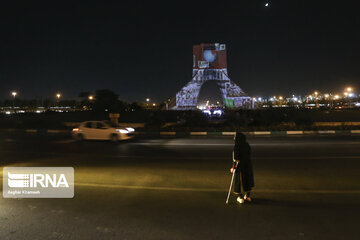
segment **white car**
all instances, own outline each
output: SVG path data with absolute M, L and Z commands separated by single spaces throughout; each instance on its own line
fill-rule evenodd
M 110 140 L 115 142 L 121 140 L 126 140 L 132 138 L 135 130 L 132 128 L 116 128 L 112 127 L 103 121 L 87 121 L 81 123 L 79 127 L 72 130 L 72 134 L 75 139 L 80 140 Z

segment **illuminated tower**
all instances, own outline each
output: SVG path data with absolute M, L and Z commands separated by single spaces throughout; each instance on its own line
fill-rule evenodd
M 218 85 L 222 95 L 224 105 L 229 108 L 251 108 L 252 104 L 252 99 L 246 95 L 240 87 L 230 80 L 227 69 L 226 52 L 226 44 L 212 43 L 210 44 L 193 45 L 193 69 L 192 80 L 179 91 L 176 95 L 176 105 L 171 109 L 181 110 L 192 109 L 196 108 L 200 90 L 203 84 L 207 81 L 216 81 L 217 85 Z

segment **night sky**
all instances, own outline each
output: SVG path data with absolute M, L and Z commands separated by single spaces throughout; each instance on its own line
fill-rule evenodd
M 0 99 L 9 98 L 11 90 L 17 90 L 22 98 L 54 97 L 57 92 L 61 92 L 64 98 L 76 98 L 81 91 L 93 91 L 97 89 L 111 89 L 119 94 L 120 98 L 129 101 L 142 101 L 147 97 L 159 101 L 175 96 L 176 92 L 191 79 L 192 69 L 192 45 L 202 43 L 218 42 L 227 44 L 228 56 L 228 67 L 230 78 L 251 96 L 306 94 L 313 91 L 340 92 L 348 85 L 360 89 L 360 18 L 358 1 L 278 0 L 271 1 L 270 6 L 265 8 L 266 1 L 256 0 L 240 1 L 219 1 L 215 2 L 182 0 L 178 1 L 58 1 L 28 1 L 24 4 L 13 4 L 17 1 L 1 2 L 0 13 L 1 24 L 0 49 Z

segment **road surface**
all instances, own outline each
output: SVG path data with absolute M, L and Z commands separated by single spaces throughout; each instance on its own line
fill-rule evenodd
M 75 142 L 70 139 L 31 135 L 2 135 L 0 137 L 0 171 L 5 166 L 69 166 L 75 168 L 75 195 L 73 199 L 14 199 L 0 198 L 0 239 L 170 239 L 358 239 L 360 222 L 360 137 L 352 136 L 263 137 L 249 138 L 249 142 L 252 147 L 256 186 L 253 193 L 254 202 L 250 204 L 238 205 L 233 194 L 229 204 L 225 205 L 226 196 L 231 177 L 230 172 L 233 141 L 230 137 L 218 137 L 143 139 L 115 144 L 108 142 Z

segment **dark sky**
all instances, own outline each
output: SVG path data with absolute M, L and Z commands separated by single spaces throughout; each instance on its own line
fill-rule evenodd
M 91 91 L 104 88 L 112 89 L 124 100 L 141 101 L 148 97 L 159 101 L 175 95 L 177 91 L 191 79 L 192 67 L 192 45 L 204 42 L 218 42 L 227 44 L 228 56 L 228 66 L 230 78 L 252 96 L 303 94 L 316 90 L 339 92 L 349 84 L 360 89 L 360 18 L 358 1 L 286 0 L 273 0 L 269 8 L 263 7 L 266 1 L 258 0 L 216 1 L 218 2 L 184 0 L 178 1 L 134 1 L 28 1 L 24 4 L 2 1 L 0 11 L 1 28 L 0 41 L 0 99 L 9 98 L 11 90 L 16 89 L 20 97 L 29 98 L 52 97 L 59 91 L 67 98 L 74 98 L 82 91 Z

